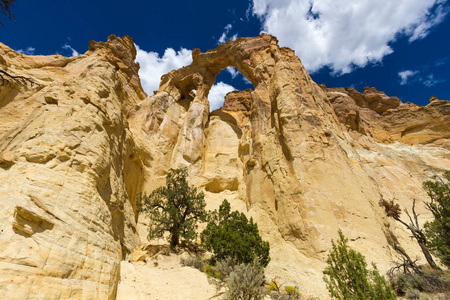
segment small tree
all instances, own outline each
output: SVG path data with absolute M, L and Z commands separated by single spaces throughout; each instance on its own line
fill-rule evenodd
M 215 210 L 211 215 L 206 228 L 201 234 L 202 243 L 206 246 L 206 248 L 213 251 L 214 255 L 211 259 L 210 263 L 214 265 L 216 261 L 231 258 L 238 263 L 242 263 L 249 264 L 257 260 L 262 267 L 266 267 L 270 260 L 269 255 L 270 246 L 268 242 L 263 241 L 259 233 L 257 224 L 253 222 L 252 217 L 249 222 L 247 218 L 244 214 L 237 211 L 230 212 L 231 208 L 230 203 L 225 199 L 220 206 L 219 211 Z
M 382 299 L 396 299 L 396 295 L 383 276 L 380 275 L 374 263 L 372 263 L 373 270 L 368 270 L 366 261 L 364 256 L 360 253 L 351 249 L 347 244 L 348 240 L 344 236 L 341 230 L 339 230 L 339 240 L 335 243 L 332 239 L 332 248 L 327 259 L 327 266 L 324 271 L 324 280 L 331 297 L 337 299 L 371 299 L 375 300 Z
M 162 186 L 153 191 L 150 195 L 142 195 L 138 201 L 139 205 L 139 210 L 149 214 L 151 219 L 148 238 L 150 239 L 162 237 L 165 232 L 169 232 L 170 245 L 173 250 L 179 243 L 180 237 L 187 241 L 193 241 L 196 237 L 197 222 L 200 220 L 204 221 L 206 217 L 204 194 L 202 192 L 198 193 L 196 188 L 188 185 L 187 178 L 187 168 L 169 171 L 166 177 L 166 186 Z
M 423 187 L 427 192 L 431 200 L 430 202 L 425 202 L 426 207 L 431 211 L 434 217 L 434 220 L 430 222 L 426 222 L 424 226 L 425 232 L 427 239 L 427 245 L 432 252 L 440 259 L 443 264 L 450 268 L 450 187 L 448 182 L 450 181 L 450 171 L 446 171 L 443 176 L 447 182 L 441 179 L 434 181 L 427 181 L 423 183 Z
M 395 200 L 387 201 L 382 198 L 379 202 L 380 206 L 384 207 L 387 216 L 391 217 L 409 229 L 413 236 L 416 240 L 420 247 L 428 263 L 431 267 L 435 269 L 439 269 L 432 257 L 427 246 L 427 240 L 426 236 L 424 232 L 420 227 L 418 220 L 418 215 L 415 210 L 415 199 L 413 199 L 412 212 L 413 216 L 412 218 L 407 209 L 403 210 L 409 219 L 409 223 L 405 222 L 400 218 L 401 212 L 400 206 L 393 201 Z M 403 256 L 405 254 L 400 252 Z

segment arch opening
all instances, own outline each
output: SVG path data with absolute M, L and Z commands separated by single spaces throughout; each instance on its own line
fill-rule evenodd
M 209 91 L 207 98 L 208 98 L 210 108 L 210 112 L 222 108 L 224 104 L 225 97 L 229 92 L 236 91 L 241 91 L 249 89 L 254 90 L 253 84 L 240 72 L 234 67 L 230 66 L 223 69 L 216 77 L 215 82 Z

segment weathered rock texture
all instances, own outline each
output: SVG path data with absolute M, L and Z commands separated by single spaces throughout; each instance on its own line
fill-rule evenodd
M 65 299 L 69 298 L 100 299 L 114 298 L 120 270 L 120 262 L 135 248 L 139 241 L 135 228 L 135 214 L 132 207 L 136 192 L 140 190 L 141 161 L 137 159 L 135 145 L 125 117 L 127 111 L 145 97 L 137 75 L 138 66 L 134 62 L 135 51 L 132 39 L 127 37 L 122 39 L 111 36 L 107 43 L 91 43 L 88 53 L 77 57 L 68 58 L 60 56 L 25 56 L 17 53 L 5 46 L 0 47 L 0 68 L 12 76 L 23 76 L 31 80 L 15 79 L 5 74 L 1 82 L 0 111 L 0 213 L 1 221 L 0 248 L 0 298 L 5 299 Z
M 139 242 L 134 203 L 136 194 L 160 186 L 170 168 L 188 166 L 192 183 L 205 190 L 208 207 L 216 208 L 225 197 L 230 201 L 233 209 L 243 210 L 257 221 L 264 238 L 270 242 L 272 260 L 267 269 L 268 279 L 278 277 L 287 285 L 299 284 L 305 293 L 327 296 L 321 277 L 327 252 L 340 227 L 352 245 L 385 271 L 395 257 L 394 244 L 398 244 L 414 255 L 420 255 L 419 249 L 404 229 L 385 217 L 378 204 L 379 198 L 395 199 L 403 206 L 410 206 L 413 199 L 427 199 L 420 183 L 436 173 L 450 168 L 449 122 L 449 102 L 436 100 L 424 107 L 406 103 L 370 88 L 360 93 L 352 89 L 328 89 L 313 82 L 292 50 L 279 47 L 276 38 L 264 34 L 255 38 L 241 38 L 204 53 L 193 49 L 193 64 L 162 76 L 159 90 L 146 100 L 139 83 L 134 57 L 135 52 L 131 39 L 110 37 L 106 43 L 92 43 L 87 53 L 76 58 L 23 56 L 4 46 L 0 47 L 1 67 L 14 76 L 26 76 L 39 85 L 21 84 L 11 79 L 3 82 L 0 101 L 0 193 L 2 225 L 0 256 L 0 292 L 3 297 L 14 295 L 56 298 L 114 298 L 121 259 L 126 258 Z M 208 93 L 220 71 L 233 65 L 253 84 L 254 90 L 228 93 L 222 109 L 209 113 Z M 420 202 L 419 209 L 425 220 L 428 216 Z

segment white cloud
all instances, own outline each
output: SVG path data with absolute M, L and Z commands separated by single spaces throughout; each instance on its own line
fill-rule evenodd
M 438 79 L 434 77 L 434 74 L 429 74 L 425 77 L 420 75 L 419 71 L 406 70 L 404 71 L 398 73 L 398 74 L 401 80 L 400 83 L 402 85 L 410 84 L 416 82 L 422 83 L 424 85 L 428 87 L 431 87 L 439 83 L 445 82 L 445 80 L 443 79 Z
M 399 77 L 401 78 L 400 85 L 404 85 L 407 84 L 409 79 L 410 79 L 419 73 L 419 71 L 406 70 L 398 73 Z
M 230 73 L 230 74 L 233 80 L 239 73 L 235 67 L 227 67 L 225 70 Z
M 233 35 L 230 38 L 228 35 L 230 32 L 232 28 L 232 24 L 229 24 L 225 26 L 224 31 L 218 41 L 218 44 L 222 44 L 226 42 L 227 40 L 231 40 L 233 41 L 237 39 L 238 35 L 237 33 Z
M 76 50 L 66 43 L 66 45 L 65 43 L 62 47 L 62 49 L 67 50 L 71 52 L 71 56 L 78 56 L 79 54 Z
M 406 33 L 410 35 L 409 41 L 411 42 L 426 37 L 428 34 L 430 29 L 442 22 L 448 13 L 450 9 L 444 5 L 447 0 L 436 0 L 435 11 L 430 11 L 424 16 L 422 18 L 417 24 L 417 26 L 409 28 Z
M 27 47 L 26 50 L 21 49 L 17 50 L 17 52 L 22 54 L 29 55 L 34 55 L 35 51 L 35 48 L 33 47 Z
M 162 57 L 156 52 L 147 52 L 141 49 L 136 44 L 137 53 L 136 60 L 140 65 L 139 76 L 144 90 L 149 96 L 153 94 L 153 91 L 158 89 L 159 87 L 161 76 L 173 70 L 189 65 L 192 61 L 192 51 L 183 48 L 179 51 L 169 48 L 166 49 Z
M 446 0 L 364 0 L 311 0 L 307 1 L 289 0 L 253 0 L 253 13 L 263 19 L 263 30 L 276 36 L 282 46 L 287 46 L 295 50 L 297 55 L 301 58 L 308 71 L 313 72 L 317 71 L 324 66 L 328 66 L 336 73 L 347 73 L 352 71 L 355 66 L 362 67 L 371 62 L 380 62 L 385 55 L 393 53 L 389 43 L 395 40 L 400 33 L 409 37 L 410 42 L 423 38 L 428 34 L 430 29 L 442 21 L 448 12 L 445 5 Z
M 253 86 L 253 84 L 244 76 L 243 75 L 243 80 L 245 83 L 245 84 Z
M 211 87 L 208 97 L 209 102 L 210 106 L 210 111 L 212 111 L 221 108 L 223 105 L 226 94 L 230 92 L 235 90 L 235 88 L 234 87 L 223 82 L 218 82 Z
M 221 44 L 225 43 L 226 35 L 225 31 L 224 34 L 223 32 L 220 38 L 219 37 L 218 43 Z
M 232 79 L 234 79 L 240 75 L 241 75 L 243 81 L 247 84 L 251 85 L 253 84 L 234 67 L 227 67 L 225 70 L 231 75 Z
M 439 83 L 445 82 L 445 80 L 443 79 L 436 79 L 433 74 L 429 74 L 426 78 L 421 80 L 424 85 L 428 87 L 431 87 Z

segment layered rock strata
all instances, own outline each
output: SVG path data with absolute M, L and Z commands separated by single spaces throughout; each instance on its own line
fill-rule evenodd
M 133 62 L 136 53 L 132 39 L 111 36 L 106 43 L 91 43 L 87 54 L 69 58 L 58 56 L 24 56 L 2 45 L 0 49 L 0 67 L 6 72 L 1 83 L 0 112 L 0 213 L 1 223 L 0 246 L 0 299 L 114 299 L 120 271 L 120 263 L 136 246 L 139 240 L 135 228 L 135 215 L 132 200 L 140 189 L 141 162 L 136 155 L 135 145 L 125 117 L 129 109 L 145 97 L 137 75 L 138 66 Z
M 395 258 L 394 244 L 399 244 L 415 253 L 420 253 L 405 231 L 386 218 L 378 203 L 381 198 L 394 198 L 403 206 L 411 205 L 412 199 L 427 199 L 420 183 L 436 172 L 450 168 L 449 150 L 442 146 L 448 142 L 448 102 L 433 103 L 424 108 L 402 103 L 398 98 L 389 97 L 370 88 L 361 94 L 353 90 L 327 89 L 314 83 L 292 50 L 278 47 L 277 40 L 268 34 L 254 38 L 243 38 L 227 43 L 205 53 L 193 50 L 193 64 L 163 76 L 159 90 L 153 96 L 142 102 L 131 111 L 129 120 L 134 136 L 146 137 L 140 140 L 140 147 L 148 152 L 149 161 L 148 170 L 155 170 L 153 178 L 144 184 L 149 190 L 160 184 L 169 168 L 188 166 L 193 182 L 205 188 L 208 201 L 216 206 L 223 198 L 234 199 L 236 207 L 245 206 L 248 213 L 258 220 L 264 236 L 271 242 L 273 260 L 268 269 L 270 276 L 280 276 L 292 282 L 315 282 L 304 288 L 327 295 L 321 280 L 326 252 L 330 246 L 330 239 L 337 236 L 337 228 L 341 228 L 354 246 L 386 270 Z M 254 90 L 228 94 L 222 109 L 209 113 L 208 93 L 220 71 L 229 66 L 235 67 L 254 85 Z M 430 216 L 422 211 L 425 218 Z
M 272 260 L 267 269 L 269 279 L 277 277 L 287 285 L 299 284 L 303 292 L 327 297 L 322 276 L 327 251 L 339 227 L 350 240 L 350 245 L 363 253 L 385 272 L 395 258 L 394 243 L 417 255 L 421 252 L 404 229 L 385 217 L 377 202 L 382 198 L 395 199 L 403 206 L 410 206 L 413 199 L 427 199 L 420 182 L 450 167 L 449 132 L 449 101 L 434 101 L 426 107 L 418 107 L 372 89 L 360 93 L 351 89 L 328 89 L 313 82 L 292 50 L 279 47 L 276 38 L 264 34 L 254 38 L 240 38 L 203 53 L 195 48 L 192 64 L 163 76 L 158 91 L 146 99 L 138 80 L 134 46 L 130 38 L 110 37 L 106 43 L 91 43 L 88 53 L 74 58 L 23 56 L 4 46 L 0 48 L 2 69 L 13 75 L 31 79 L 25 85 L 10 77 L 2 86 L 0 98 L 0 180 L 4 183 L 0 188 L 2 226 L 0 256 L 1 275 L 0 294 L 4 297 L 18 292 L 25 297 L 72 298 L 114 298 L 119 274 L 119 264 L 145 236 L 145 230 L 136 227 L 135 199 L 138 192 L 149 192 L 162 184 L 169 169 L 188 166 L 191 182 L 205 191 L 208 207 L 216 208 L 225 197 L 231 202 L 232 208 L 244 211 L 257 221 L 264 239 L 270 242 Z M 253 85 L 255 89 L 229 93 L 222 109 L 209 112 L 208 94 L 218 74 L 228 66 L 236 67 Z M 425 220 L 429 217 L 420 202 L 418 208 Z

